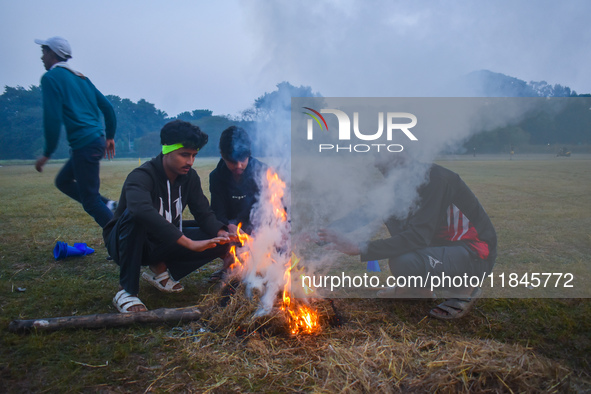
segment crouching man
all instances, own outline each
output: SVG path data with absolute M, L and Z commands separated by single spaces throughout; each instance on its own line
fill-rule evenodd
M 237 226 L 241 224 L 241 230 L 250 235 L 254 228 L 252 213 L 253 207 L 258 200 L 260 195 L 259 183 L 267 168 L 265 164 L 251 156 L 251 141 L 245 130 L 235 126 L 231 126 L 222 132 L 219 143 L 221 158 L 216 168 L 210 173 L 209 180 L 211 199 L 211 206 L 217 218 L 228 226 L 229 230 L 233 233 L 237 232 Z M 224 257 L 224 264 L 223 268 L 213 273 L 210 279 L 212 283 L 221 280 L 229 267 L 234 261 L 234 256 L 228 255 Z
M 361 261 L 388 259 L 391 272 L 394 277 L 456 277 L 473 276 L 481 278 L 492 271 L 496 258 L 497 239 L 495 230 L 489 217 L 474 194 L 457 174 L 436 164 L 432 164 L 429 169 L 427 182 L 418 189 L 418 205 L 404 220 L 393 217 L 388 218 L 385 223 L 390 234 L 389 238 L 373 240 L 363 245 L 355 243 L 343 234 L 331 229 L 320 229 L 319 234 L 321 240 L 334 243 L 333 248 L 350 255 L 360 255 Z M 452 319 L 459 318 L 467 314 L 481 293 L 481 288 L 464 285 L 456 287 L 443 287 L 435 290 L 448 298 L 429 312 L 431 316 L 441 319 Z M 428 285 L 415 287 L 395 287 L 378 291 L 378 297 L 389 298 L 434 297 Z M 385 177 L 393 170 L 403 171 L 406 164 L 405 156 L 398 157 L 380 157 L 376 162 L 376 166 Z
M 217 220 L 202 190 L 200 178 L 192 167 L 196 154 L 207 142 L 208 136 L 197 127 L 187 122 L 176 120 L 165 125 L 161 131 L 162 153 L 129 174 L 124 184 L 117 209 L 112 220 L 104 228 L 103 235 L 108 252 L 120 267 L 119 290 L 112 302 L 121 313 L 146 311 L 147 309 L 138 297 L 141 266 L 148 266 L 142 277 L 162 292 L 182 292 L 183 286 L 177 281 L 203 265 L 226 254 L 231 237 L 223 223 Z M 187 205 L 195 220 L 183 221 L 182 212 Z

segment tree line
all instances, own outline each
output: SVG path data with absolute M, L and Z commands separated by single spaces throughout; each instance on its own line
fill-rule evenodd
M 217 142 L 222 131 L 232 125 L 243 127 L 254 137 L 262 123 L 269 122 L 280 112 L 289 114 L 291 97 L 320 97 L 319 93 L 313 93 L 311 88 L 304 86 L 296 87 L 287 82 L 280 82 L 275 91 L 266 93 L 254 100 L 254 104 L 235 117 L 216 115 L 209 109 L 198 109 L 171 117 L 142 98 L 137 102 L 114 95 L 106 96 L 114 107 L 117 118 L 116 148 L 118 157 L 152 157 L 160 150 L 159 132 L 163 125 L 174 119 L 181 119 L 198 125 L 209 137 L 209 142 L 199 154 L 203 156 L 219 156 Z M 586 97 L 581 100 L 571 100 L 558 112 L 542 106 L 517 124 L 491 130 L 483 130 L 463 143 L 463 152 L 496 153 L 507 151 L 510 146 L 555 145 L 591 145 L 591 95 L 578 95 L 568 88 L 557 85 L 551 87 L 544 82 L 516 83 L 514 78 L 488 72 L 484 74 L 486 78 L 486 85 L 495 86 L 495 93 L 488 96 L 498 95 L 498 86 L 509 86 L 514 90 L 503 92 L 504 97 L 531 95 L 535 86 L 538 98 L 543 93 L 551 96 Z M 41 155 L 44 141 L 42 122 L 43 115 L 41 90 L 38 85 L 27 88 L 5 86 L 0 102 L 0 160 L 23 159 L 33 159 Z M 64 158 L 69 156 L 69 146 L 63 133 L 58 148 L 52 158 Z M 515 86 L 528 90 L 515 91 Z M 473 82 L 475 75 L 469 75 Z
M 566 146 L 570 151 L 574 147 L 580 147 L 580 151 L 588 151 L 591 144 L 591 95 L 583 95 L 573 99 L 568 99 L 557 103 L 551 100 L 540 101 L 534 110 L 521 120 L 512 124 L 488 130 L 484 130 L 471 136 L 463 145 L 468 152 L 476 151 L 480 153 L 507 153 L 511 151 L 522 152 L 528 151 L 554 153 Z
M 244 121 L 223 116 L 214 116 L 211 110 L 201 109 L 182 113 L 173 118 L 144 99 L 135 102 L 115 95 L 106 95 L 114 108 L 117 119 L 116 145 L 117 157 L 150 157 L 160 150 L 159 132 L 163 125 L 172 120 L 180 119 L 199 125 L 201 129 L 209 135 L 210 142 L 219 140 L 219 136 L 224 129 L 232 125 L 251 128 L 253 122 Z M 40 86 L 32 86 L 28 88 L 6 86 L 4 92 L 0 97 L 0 152 L 0 159 L 6 160 L 15 159 L 33 159 L 41 155 L 44 141 L 42 124 L 43 120 L 42 98 Z M 52 157 L 57 159 L 68 157 L 69 149 L 64 133 L 61 134 L 58 148 Z M 208 143 L 200 153 L 206 156 L 218 156 L 217 144 Z

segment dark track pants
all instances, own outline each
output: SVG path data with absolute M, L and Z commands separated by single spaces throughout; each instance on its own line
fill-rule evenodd
M 149 230 L 135 222 L 127 210 L 119 219 L 106 240 L 106 246 L 109 253 L 120 267 L 120 285 L 130 294 L 139 294 L 139 282 L 141 267 L 162 262 L 166 264 L 173 279 L 179 280 L 209 262 L 226 254 L 229 249 L 229 245 L 218 245 L 217 247 L 200 252 L 194 252 L 175 243 L 171 244 L 165 244 L 151 239 Z M 183 234 L 192 240 L 203 240 L 212 238 L 197 227 L 191 227 L 197 224 L 193 221 L 184 221 L 183 226 Z
M 99 194 L 100 180 L 99 174 L 100 166 L 100 161 L 103 157 L 105 153 L 105 141 L 102 137 L 95 140 L 86 146 L 71 151 L 71 157 L 62 168 L 56 177 L 55 182 L 56 187 L 62 192 L 82 204 L 84 209 L 89 215 L 93 217 L 98 224 L 103 228 L 111 219 L 113 214 L 106 204 L 109 200 Z
M 393 276 L 420 276 L 424 278 L 436 276 L 442 279 L 442 276 L 453 277 L 475 276 L 479 278 L 489 274 L 492 270 L 492 264 L 479 258 L 464 243 L 459 245 L 447 246 L 430 247 L 413 251 L 389 260 L 389 265 Z M 456 286 L 452 284 L 452 286 L 445 285 L 434 291 L 441 290 L 445 293 L 464 286 Z M 455 284 L 460 283 L 459 278 Z M 428 283 L 433 283 L 431 279 Z

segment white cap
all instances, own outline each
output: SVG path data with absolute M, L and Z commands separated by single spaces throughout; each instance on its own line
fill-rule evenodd
M 55 36 L 57 37 L 52 37 L 46 40 L 35 39 L 35 44 L 43 45 L 47 46 L 60 57 L 64 59 L 68 59 L 72 57 L 71 54 L 72 53 L 70 45 L 67 40 L 61 37 Z

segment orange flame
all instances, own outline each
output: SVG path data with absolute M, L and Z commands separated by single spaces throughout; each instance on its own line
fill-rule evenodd
M 233 258 L 233 263 L 229 265 L 229 270 L 232 271 L 240 267 L 241 269 L 242 265 L 239 259 L 237 258 L 236 253 L 236 249 L 235 245 L 232 245 L 229 252 L 230 254 Z
M 233 258 L 233 262 L 229 268 L 230 272 L 236 270 L 240 270 L 244 267 L 242 262 L 247 262 L 250 257 L 249 253 L 247 250 L 243 252 L 238 255 L 236 253 L 236 245 L 231 245 L 229 253 Z M 242 247 L 251 241 L 250 235 L 241 231 L 242 223 L 239 223 L 237 227 L 237 232 L 239 243 L 239 247 Z
M 297 304 L 292 302 L 290 295 L 291 277 L 291 270 L 300 260 L 292 253 L 292 257 L 286 265 L 286 269 L 284 277 L 285 283 L 283 294 L 283 302 L 281 308 L 281 310 L 288 312 L 288 321 L 291 334 L 294 335 L 301 333 L 310 334 L 317 332 L 320 328 L 319 321 L 319 317 L 316 311 L 309 307 L 301 303 Z M 292 259 L 295 260 L 294 264 L 291 263 Z
M 275 216 L 277 218 L 284 222 L 287 221 L 287 214 L 284 209 L 282 201 L 286 184 L 279 178 L 278 174 L 274 172 L 269 168 L 267 171 L 266 177 L 269 184 L 269 188 L 272 192 L 270 199 L 271 204 L 274 210 Z
M 291 270 L 296 267 L 300 259 L 293 253 L 291 257 L 285 265 L 284 280 L 284 285 L 280 309 L 284 311 L 289 325 L 289 329 L 292 335 L 303 334 L 311 334 L 320 331 L 319 317 L 317 312 L 310 307 L 302 303 L 292 299 L 291 284 Z M 287 185 L 279 178 L 278 174 L 269 168 L 266 173 L 267 185 L 269 192 L 269 203 L 272 208 L 272 214 L 275 216 L 270 221 L 279 227 L 278 223 L 283 223 L 288 220 L 286 210 L 283 203 L 284 192 Z M 233 270 L 236 269 L 241 270 L 247 265 L 251 258 L 251 254 L 247 250 L 237 255 L 236 247 L 232 245 L 230 252 L 234 258 L 234 262 L 229 269 Z M 242 222 L 238 226 L 238 236 L 240 243 L 240 247 L 253 245 L 253 240 L 247 233 L 241 233 Z M 307 288 L 303 290 L 308 294 L 314 290 Z M 271 255 L 267 254 L 266 259 L 272 259 Z

